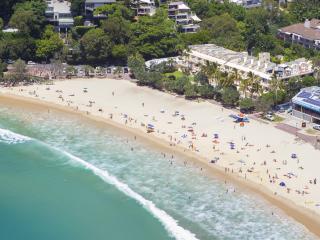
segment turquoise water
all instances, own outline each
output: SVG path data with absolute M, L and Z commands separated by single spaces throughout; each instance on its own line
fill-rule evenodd
M 216 179 L 204 176 L 198 168 L 190 164 L 184 165 L 184 160 L 163 156 L 160 151 L 110 129 L 105 129 L 74 117 L 53 112 L 40 112 L 0 105 L 0 240 L 36 239 L 117 239 L 211 239 L 316 239 L 303 226 L 286 216 L 279 210 L 258 197 L 238 190 L 233 194 L 233 186 L 227 185 Z

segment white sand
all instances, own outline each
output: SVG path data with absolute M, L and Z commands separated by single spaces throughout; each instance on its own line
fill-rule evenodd
M 69 106 L 80 111 L 88 111 L 90 115 L 102 116 L 109 119 L 111 113 L 114 121 L 145 132 L 147 127 L 142 127 L 141 123 L 154 125 L 156 131 L 152 134 L 158 138 L 167 140 L 193 151 L 210 160 L 219 157 L 219 161 L 211 166 L 227 168 L 230 174 L 238 175 L 250 181 L 260 184 L 264 188 L 290 200 L 299 206 L 305 207 L 319 214 L 320 210 L 320 164 L 320 151 L 316 150 L 310 144 L 295 140 L 294 136 L 275 128 L 272 124 L 266 124 L 252 120 L 242 128 L 228 116 L 234 112 L 206 102 L 193 102 L 161 92 L 144 87 L 139 87 L 132 83 L 124 80 L 78 79 L 74 80 L 58 81 L 53 85 L 31 86 L 1 89 L 0 92 L 39 99 L 52 103 Z M 214 133 L 219 134 L 218 145 L 212 142 Z M 185 116 L 186 120 L 181 120 L 181 116 L 172 116 L 176 110 Z M 229 142 L 235 142 L 235 150 L 231 150 Z M 187 131 L 189 126 L 193 127 L 195 135 Z M 317 185 L 311 184 L 308 181 L 317 178 Z M 298 159 L 291 159 L 291 153 L 297 154 Z M 286 187 L 278 186 L 281 181 L 286 182 Z M 201 137 L 202 133 L 206 133 L 208 137 Z M 189 148 L 192 141 L 194 148 Z M 288 173 L 294 174 L 289 179 Z M 87 88 L 87 93 L 83 92 L 84 88 Z M 90 106 L 89 101 L 95 102 Z M 181 137 L 186 134 L 186 138 Z M 283 161 L 287 162 L 286 166 Z

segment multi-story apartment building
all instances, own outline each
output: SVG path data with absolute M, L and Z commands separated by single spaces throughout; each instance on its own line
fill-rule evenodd
M 156 9 L 154 0 L 133 0 L 131 1 L 132 9 L 134 9 L 136 13 L 136 16 L 145 16 L 147 15 L 152 16 L 154 13 L 155 15 Z
M 205 44 L 203 45 L 195 45 L 189 46 L 189 50 L 185 54 L 185 66 L 194 73 L 200 71 L 201 67 L 208 62 L 214 63 L 218 65 L 221 71 L 231 72 L 235 70 L 244 78 L 248 77 L 249 73 L 251 73 L 261 79 L 261 85 L 266 89 L 268 89 L 270 80 L 275 76 L 280 80 L 283 80 L 298 76 L 303 76 L 313 74 L 313 67 L 311 62 L 303 58 L 280 64 L 276 64 L 270 61 L 270 53 L 260 53 L 258 58 L 250 55 L 246 52 L 237 52 L 212 44 Z
M 185 2 L 180 1 L 178 2 L 172 2 L 168 4 L 168 14 L 169 18 L 175 20 L 176 24 L 180 26 L 182 32 L 196 32 L 199 28 L 200 27 L 197 23 L 201 22 L 201 19 L 191 12 L 190 8 L 189 8 Z
M 57 31 L 65 31 L 65 32 L 73 26 L 74 22 L 71 12 L 70 7 L 71 5 L 69 1 L 59 0 L 47 0 L 47 8 L 45 12 L 45 16 L 46 16 L 48 22 L 52 23 L 55 27 Z
M 311 19 L 313 20 L 307 20 L 303 23 L 294 24 L 280 29 L 278 29 L 278 33 L 277 36 L 285 41 L 292 43 L 300 44 L 306 48 L 312 48 L 318 50 L 320 50 L 320 20 L 316 19 Z

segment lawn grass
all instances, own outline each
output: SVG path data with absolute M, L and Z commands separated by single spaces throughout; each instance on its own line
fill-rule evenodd
M 311 128 L 309 128 L 305 130 L 305 132 L 311 135 L 316 135 L 320 132 L 316 130 Z
M 275 114 L 274 117 L 274 122 L 281 122 L 285 119 L 284 118 L 280 116 Z
M 180 71 L 174 71 L 176 72 L 169 73 L 165 73 L 165 74 L 167 77 L 172 76 L 174 76 L 176 79 L 184 76 L 184 73 Z

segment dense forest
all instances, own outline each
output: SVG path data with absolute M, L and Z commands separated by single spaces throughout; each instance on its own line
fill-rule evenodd
M 71 0 L 71 6 L 75 21 L 75 25 L 69 34 L 61 39 L 51 26 L 47 25 L 44 14 L 46 6 L 43 0 L 1 0 L 0 5 L 0 27 L 10 27 L 19 29 L 19 33 L 0 33 L 0 58 L 14 60 L 18 58 L 43 62 L 48 62 L 52 59 L 57 58 L 70 63 L 85 63 L 93 65 L 105 64 L 109 62 L 117 64 L 126 64 L 128 56 L 137 53 L 141 54 L 145 60 L 149 59 L 178 55 L 191 44 L 214 43 L 234 50 L 251 52 L 255 54 L 262 51 L 270 51 L 272 56 L 283 55 L 285 60 L 289 60 L 299 57 L 313 58 L 318 57 L 318 53 L 311 50 L 307 50 L 298 45 L 291 45 L 276 38 L 276 30 L 280 27 L 302 21 L 307 18 L 320 18 L 320 2 L 316 0 L 300 0 L 288 6 L 279 6 L 278 1 L 270 0 L 265 0 L 263 7 L 247 10 L 240 6 L 228 2 L 220 3 L 204 0 L 188 0 L 187 2 L 191 8 L 202 20 L 200 31 L 196 33 L 180 33 L 174 22 L 168 19 L 167 15 L 166 4 L 161 4 L 154 16 L 135 18 L 134 14 L 129 1 L 120 1 L 115 4 L 107 5 L 96 9 L 96 13 L 102 13 L 107 14 L 107 18 L 96 23 L 96 27 L 89 27 L 83 26 L 84 19 L 84 0 Z

